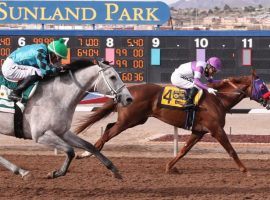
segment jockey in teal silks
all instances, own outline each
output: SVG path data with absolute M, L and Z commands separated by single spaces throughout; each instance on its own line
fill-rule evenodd
M 9 55 L 2 65 L 2 73 L 6 79 L 10 81 L 19 83 L 17 88 L 12 91 L 8 97 L 14 101 L 19 101 L 24 90 L 33 83 L 45 77 L 50 76 L 54 76 L 58 74 L 63 69 L 57 66 L 61 63 L 61 59 L 67 57 L 68 50 L 66 45 L 64 43 L 64 39 L 61 39 L 51 42 L 48 46 L 44 44 L 37 44 L 27 45 L 23 47 L 19 48 Z
M 202 75 L 204 75 L 209 83 L 218 82 L 219 82 L 219 80 L 215 80 L 213 79 L 213 75 L 217 72 L 221 70 L 222 66 L 221 60 L 219 58 L 215 57 L 210 57 L 206 62 L 202 61 L 195 61 L 182 64 L 172 73 L 171 80 L 172 84 L 178 87 L 186 89 L 191 89 L 187 100 L 187 104 L 186 107 L 194 107 L 193 100 L 198 91 L 198 89 L 203 89 L 207 90 L 210 94 L 216 95 L 217 90 L 214 89 L 207 86 L 200 81 Z

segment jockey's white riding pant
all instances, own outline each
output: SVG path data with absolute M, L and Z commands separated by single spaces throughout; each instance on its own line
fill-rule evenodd
M 15 82 L 19 81 L 29 76 L 37 74 L 41 77 L 41 73 L 40 69 L 35 68 L 35 67 L 23 65 L 19 65 L 13 62 L 14 61 L 10 58 L 7 58 L 4 62 L 2 66 L 2 73 L 7 80 Z
M 194 85 L 194 80 L 191 78 L 187 78 L 189 77 L 182 76 L 177 73 L 172 73 L 171 78 L 171 83 L 176 86 L 184 89 L 189 89 L 193 87 L 196 87 L 195 83 Z

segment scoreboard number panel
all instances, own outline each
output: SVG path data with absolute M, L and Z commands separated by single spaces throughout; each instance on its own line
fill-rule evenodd
M 137 83 L 146 82 L 146 65 L 145 38 L 135 37 L 99 37 L 77 36 L 62 36 L 69 48 L 70 52 L 70 57 L 68 61 L 65 61 L 66 64 L 74 60 L 82 58 L 88 58 L 93 59 L 94 63 L 97 63 L 97 60 L 100 60 L 108 58 L 120 75 L 120 76 L 124 82 Z M 48 44 L 54 40 L 61 37 L 39 36 L 32 36 L 26 35 L 24 36 L 4 36 L 0 37 L 0 64 L 2 65 L 6 57 L 11 53 L 18 48 L 26 45 L 33 44 L 43 43 Z M 112 54 L 113 55 L 106 55 L 106 52 Z M 111 58 L 114 60 L 110 60 Z
M 104 59 L 109 61 L 117 71 L 122 79 L 126 83 L 142 83 L 146 82 L 153 83 L 170 83 L 170 75 L 180 64 L 195 60 L 205 60 L 212 56 L 217 56 L 221 58 L 225 68 L 218 75 L 219 78 L 230 76 L 236 76 L 248 71 L 250 71 L 250 67 L 254 67 L 267 82 L 270 82 L 270 31 L 265 33 L 257 32 L 248 33 L 250 31 L 229 34 L 225 30 L 224 32 L 202 31 L 147 31 L 113 31 L 85 31 L 79 34 L 74 31 L 64 31 L 60 34 L 56 31 L 16 31 L 12 30 L 0 32 L 0 65 L 2 65 L 6 57 L 16 49 L 25 45 L 43 43 L 48 44 L 55 39 L 64 38 L 65 42 L 69 48 L 68 58 L 63 62 L 68 63 L 75 59 L 86 58 L 92 59 L 96 64 L 98 60 Z
M 103 57 L 114 65 L 117 71 L 119 72 L 120 76 L 124 82 L 137 83 L 146 82 L 146 65 L 145 38 L 139 37 L 107 37 L 109 38 L 103 37 L 105 47 L 101 47 L 101 50 L 105 48 L 105 52 L 107 52 Z

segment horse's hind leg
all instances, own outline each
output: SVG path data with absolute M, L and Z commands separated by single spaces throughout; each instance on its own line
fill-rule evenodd
M 107 124 L 106 128 L 103 134 L 98 140 L 95 144 L 95 147 L 99 150 L 101 150 L 106 142 L 108 141 L 122 132 L 127 129 L 135 126 L 139 124 L 144 124 L 147 120 L 149 118 L 143 118 L 136 121 L 132 121 L 128 118 L 124 118 L 126 119 L 118 119 L 118 121 L 114 123 L 111 123 Z M 92 154 L 88 152 L 84 152 L 81 156 L 77 156 L 78 159 L 83 158 L 91 156 Z
M 23 177 L 21 178 L 25 178 L 29 175 L 29 171 L 23 169 L 19 167 L 7 160 L 1 156 L 0 157 L 0 164 L 11 171 L 15 174 L 17 174 L 15 175 L 19 174 Z
M 116 122 L 112 123 L 107 124 L 106 128 L 103 134 L 98 140 L 95 144 L 95 147 L 99 150 L 101 150 L 106 142 L 110 140 L 113 137 L 119 134 L 121 132 L 117 131 L 113 133 L 115 134 L 111 134 L 111 130 L 110 129 L 115 126 Z
M 56 178 L 60 176 L 64 176 L 66 173 L 72 160 L 75 156 L 75 153 L 73 148 L 68 144 L 64 141 L 52 131 L 46 131 L 43 135 L 38 138 L 37 142 L 41 144 L 47 145 L 57 149 L 57 150 L 61 150 L 65 152 L 67 156 L 62 166 L 59 170 L 53 171 L 52 173 L 48 174 L 48 178 Z
M 213 137 L 217 139 L 217 140 L 224 148 L 228 153 L 234 160 L 238 166 L 241 172 L 247 172 L 247 168 L 244 165 L 240 160 L 236 152 L 232 146 L 223 128 L 219 127 L 220 128 L 214 128 L 215 132 L 211 132 Z
M 108 123 L 103 134 L 102 135 L 95 144 L 94 146 L 99 150 L 101 150 L 104 145 L 106 141 L 107 141 L 109 140 L 104 138 L 108 138 L 109 133 L 111 128 L 117 123 L 115 122 L 113 123 Z M 92 153 L 88 152 L 90 151 L 86 151 L 81 154 L 82 155 L 77 155 L 76 158 L 79 159 L 80 159 L 92 156 Z
M 179 152 L 176 157 L 172 159 L 168 164 L 167 162 L 166 169 L 165 173 L 170 173 L 176 170 L 177 169 L 173 170 L 173 166 L 177 163 L 176 162 L 186 155 L 193 146 L 203 137 L 203 133 L 201 133 L 193 131 L 188 140 L 184 146 Z
M 144 124 L 147 121 L 148 117 L 140 118 L 135 121 L 133 121 L 129 118 L 120 119 L 119 118 L 117 122 L 108 124 L 104 133 L 100 139 L 95 143 L 95 147 L 100 150 L 103 148 L 104 144 L 122 132 L 129 128 L 131 128 L 140 124 Z
M 70 131 L 69 131 L 65 133 L 63 138 L 66 142 L 75 147 L 83 149 L 89 152 L 94 155 L 97 158 L 112 172 L 115 178 L 122 178 L 118 170 L 110 160 L 106 157 L 97 149 L 90 143 L 82 139 Z

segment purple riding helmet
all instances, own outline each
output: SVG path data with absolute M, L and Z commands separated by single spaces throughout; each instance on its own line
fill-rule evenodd
M 214 67 L 217 71 L 220 71 L 222 67 L 222 65 L 221 60 L 217 57 L 212 57 L 208 59 L 207 62 L 209 64 Z

